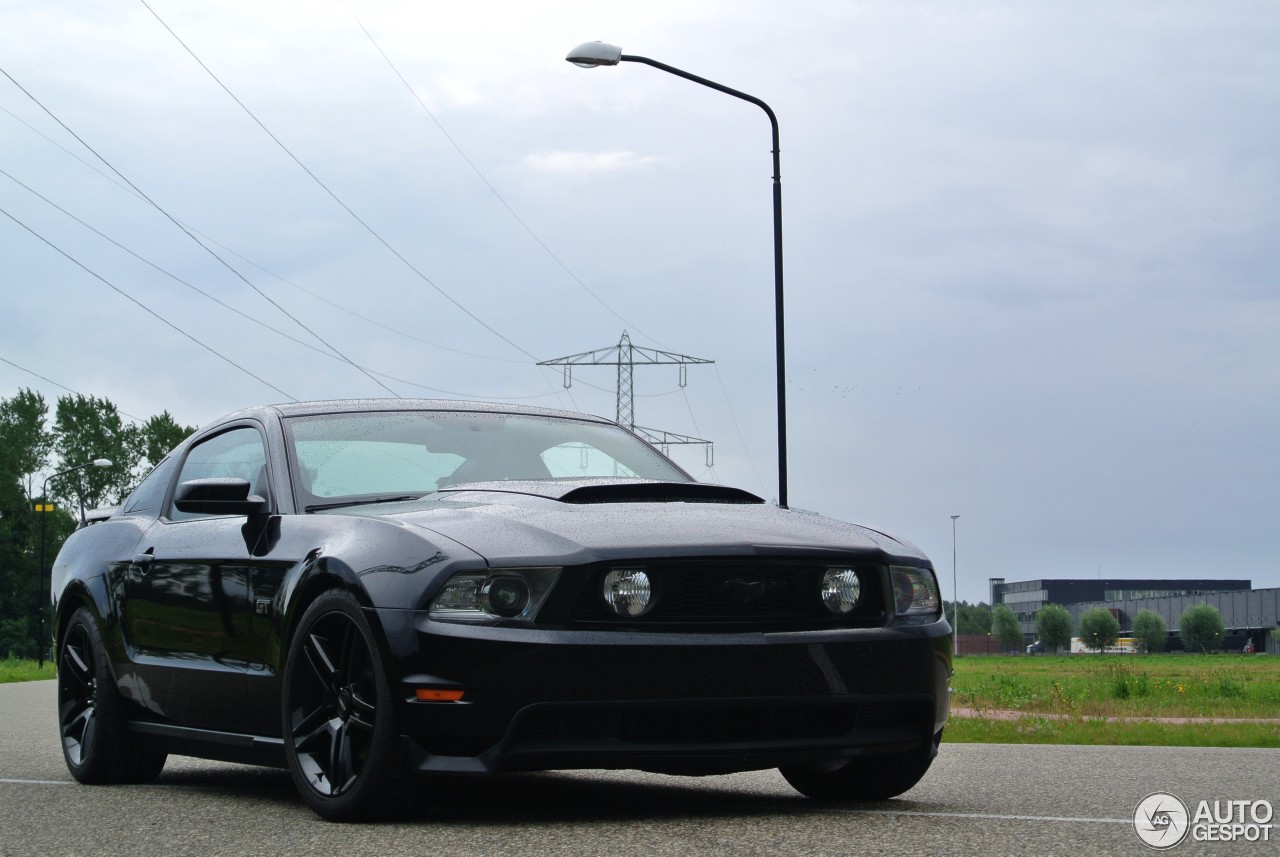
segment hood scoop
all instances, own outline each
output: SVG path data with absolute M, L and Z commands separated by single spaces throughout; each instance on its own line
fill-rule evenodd
M 693 482 L 673 482 L 632 479 L 597 478 L 557 481 L 511 481 L 458 484 L 439 489 L 441 494 L 463 494 L 467 492 L 487 492 L 531 495 L 578 505 L 636 503 L 667 503 L 764 504 L 763 499 L 744 490 L 726 486 Z
M 573 489 L 559 498 L 562 502 L 580 504 L 632 503 L 641 502 L 662 503 L 677 502 L 735 504 L 763 504 L 764 499 L 741 489 L 725 486 L 696 483 L 652 482 L 622 482 L 624 483 L 588 485 Z

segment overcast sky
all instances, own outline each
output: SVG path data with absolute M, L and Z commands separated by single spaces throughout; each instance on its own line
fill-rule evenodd
M 637 63 L 582 71 L 562 59 L 572 46 L 597 38 L 765 99 L 780 117 L 784 198 L 791 506 L 893 531 L 926 549 L 951 592 L 953 514 L 961 598 L 986 601 L 988 577 L 1239 577 L 1280 587 L 1280 7 L 1271 2 L 665 2 L 192 2 L 141 0 L 7 0 L 1 8 L 0 90 L 0 318 L 0 397 L 31 386 L 52 402 L 66 389 L 108 398 L 139 419 L 164 411 L 195 425 L 249 403 L 389 394 L 332 348 L 400 395 L 492 399 L 614 415 L 614 370 L 579 368 L 566 392 L 560 372 L 533 363 L 616 344 L 626 329 L 635 343 L 716 361 L 690 368 L 684 389 L 674 366 L 636 368 L 637 423 L 715 441 L 714 469 L 697 446 L 672 452 L 696 476 L 777 497 L 769 124 L 757 107 Z M 103 160 L 222 257 L 222 263 L 127 186 Z

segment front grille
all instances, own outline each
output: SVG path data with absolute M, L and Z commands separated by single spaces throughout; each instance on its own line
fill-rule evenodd
M 578 624 L 642 627 L 677 626 L 686 631 L 692 626 L 720 627 L 730 625 L 776 628 L 871 627 L 883 624 L 885 613 L 881 567 L 869 564 L 843 564 L 857 571 L 863 592 L 852 613 L 837 617 L 821 603 L 820 586 L 828 564 L 752 559 L 744 560 L 691 560 L 603 565 L 584 570 L 590 579 L 580 592 L 571 617 Z M 654 607 L 638 618 L 624 618 L 617 615 L 604 603 L 602 589 L 604 576 L 614 568 L 641 568 L 653 581 Z

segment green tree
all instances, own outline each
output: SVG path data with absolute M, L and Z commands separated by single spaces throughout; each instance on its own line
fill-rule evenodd
M 959 608 L 959 630 L 960 634 L 979 635 L 986 635 L 990 633 L 992 628 L 992 619 L 991 608 L 983 602 L 976 605 L 970 605 L 962 601 Z
M 999 604 L 991 612 L 991 632 L 999 641 L 1003 650 L 1017 650 L 1021 649 L 1024 637 L 1021 627 L 1015 614 L 1007 605 Z
M 166 409 L 162 414 L 152 417 L 140 427 L 139 433 L 140 445 L 138 450 L 148 469 L 155 466 L 175 447 L 187 437 L 196 431 L 196 427 L 180 425 Z
M 1106 647 L 1114 645 L 1118 638 L 1120 630 L 1119 622 L 1109 610 L 1102 608 L 1092 608 L 1082 613 L 1079 624 L 1081 637 L 1088 648 L 1094 649 L 1101 654 Z
M 51 497 L 64 501 L 69 510 L 82 504 L 86 509 L 120 502 L 132 487 L 141 458 L 139 429 L 124 424 L 115 405 L 110 400 L 76 394 L 60 397 L 57 404 L 54 428 L 54 448 L 61 468 L 66 469 L 101 458 L 109 459 L 113 466 L 105 468 L 88 467 L 50 481 Z
M 48 407 L 42 395 L 27 389 L 22 389 L 13 398 L 0 400 L 0 473 L 6 478 L 16 478 L 28 497 L 32 495 L 34 475 L 47 465 L 54 438 L 46 429 Z
M 32 487 L 37 474 L 48 462 L 52 439 L 46 427 L 48 408 L 40 394 L 24 389 L 10 399 L 0 399 L 0 656 L 34 657 L 36 650 L 35 636 L 40 600 L 38 593 L 38 516 L 31 501 Z
M 1138 640 L 1143 652 L 1152 653 L 1163 651 L 1166 643 L 1167 629 L 1165 621 L 1160 614 L 1150 610 L 1141 610 L 1135 616 L 1133 622 L 1133 634 Z
M 1186 650 L 1206 653 L 1219 647 L 1224 635 L 1224 625 L 1220 614 L 1212 605 L 1201 604 L 1192 607 L 1183 612 L 1179 624 L 1180 637 Z
M 1070 646 L 1073 624 L 1070 614 L 1063 606 L 1054 604 L 1047 604 L 1036 613 L 1035 624 L 1040 641 L 1047 648 L 1056 652 L 1062 648 Z
M 53 425 L 48 426 L 49 407 L 41 394 L 23 388 L 12 398 L 0 399 L 0 656 L 33 656 L 36 650 L 35 634 L 40 609 L 47 608 L 47 588 L 40 590 L 40 539 L 43 523 L 46 585 L 48 566 L 74 527 L 80 502 L 88 508 L 121 501 L 142 474 L 144 461 L 152 466 L 195 429 L 180 425 L 167 410 L 140 426 L 125 425 L 115 405 L 106 399 L 76 395 L 59 398 Z M 84 464 L 98 458 L 108 458 L 114 466 L 106 469 L 89 467 L 48 482 L 50 498 L 36 497 L 43 475 Z M 57 503 L 53 512 L 35 512 L 36 500 L 42 505 L 48 500 Z

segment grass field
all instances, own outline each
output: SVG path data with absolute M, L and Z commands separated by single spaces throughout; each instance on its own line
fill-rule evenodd
M 1015 720 L 951 717 L 944 732 L 944 743 L 1070 744 L 1093 745 L 1233 747 L 1280 748 L 1280 724 L 1240 723 L 1199 723 L 1175 724 L 1145 721 L 1107 721 L 1095 718 L 1054 719 L 1039 715 L 1029 715 Z
M 43 669 L 38 669 L 38 662 L 34 660 L 21 660 L 13 658 L 0 660 L 0 684 L 35 680 L 52 679 L 56 677 L 53 664 L 49 660 L 45 662 Z
M 947 741 L 965 743 L 1031 743 L 1170 746 L 1280 747 L 1280 660 L 1269 656 L 1215 655 L 1109 655 L 964 657 L 955 661 L 953 705 L 978 711 L 977 717 L 953 717 L 944 734 Z M 1271 718 L 1277 723 L 1226 722 L 1164 723 L 1150 718 Z M 984 712 L 1015 711 L 1023 716 L 1007 720 Z
M 955 659 L 954 706 L 1088 717 L 1191 717 L 1280 718 L 1280 658 L 1263 655 L 1173 655 L 976 656 Z

